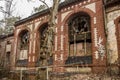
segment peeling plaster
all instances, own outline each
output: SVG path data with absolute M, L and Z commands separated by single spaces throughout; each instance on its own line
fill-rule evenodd
M 105 46 L 101 43 L 103 42 L 103 38 L 99 36 L 99 38 L 97 34 L 99 34 L 97 32 L 97 28 L 94 28 L 94 38 L 95 46 L 97 49 L 95 52 L 95 58 L 97 59 L 101 58 L 102 61 L 103 59 L 103 58 L 105 55 Z
M 110 20 L 107 24 L 107 32 L 108 30 L 107 35 L 108 35 L 107 40 L 108 43 L 107 46 L 109 54 L 108 55 L 110 58 L 110 63 L 115 63 L 116 60 L 117 62 L 118 56 L 118 52 L 117 45 L 117 41 L 115 33 L 116 31 L 114 21 L 112 20 L 111 22 Z
M 110 21 L 114 20 L 118 17 L 120 16 L 120 10 L 116 10 L 118 11 L 114 11 L 107 14 L 107 20 Z

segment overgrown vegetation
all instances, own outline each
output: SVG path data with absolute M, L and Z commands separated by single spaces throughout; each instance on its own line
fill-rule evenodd
M 4 6 L 1 5 L 0 8 L 0 13 L 4 14 L 3 15 L 3 17 L 4 18 L 0 19 L 0 35 L 4 35 L 8 34 L 13 33 L 14 27 L 14 23 L 19 20 L 20 20 L 20 17 L 18 16 L 13 16 L 13 11 L 15 11 L 15 5 L 17 4 L 12 2 L 15 0 L 0 0 L 0 2 L 4 3 L 6 5 Z

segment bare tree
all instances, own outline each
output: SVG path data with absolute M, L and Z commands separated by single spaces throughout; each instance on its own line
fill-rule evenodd
M 46 9 L 47 7 L 45 5 L 41 5 L 38 7 L 33 7 L 33 9 L 32 14 L 39 12 Z
M 49 7 L 49 5 L 45 2 L 49 0 L 38 0 L 43 3 L 44 6 L 45 5 L 48 8 L 49 11 L 51 13 L 49 14 L 48 29 L 46 34 L 47 36 L 46 36 L 46 40 L 43 42 L 43 44 L 46 44 L 46 49 L 45 50 L 43 50 L 44 52 L 43 53 L 47 54 L 48 56 L 47 56 L 49 58 L 49 56 L 53 54 L 53 51 L 52 50 L 53 50 L 53 40 L 54 40 L 54 34 L 56 34 L 54 33 L 55 27 L 56 27 L 56 19 L 57 19 L 58 7 L 61 0 L 52 0 L 53 4 L 52 7 Z M 31 0 L 28 0 L 28 1 L 31 1 Z M 46 53 L 46 52 L 48 52 Z M 49 54 L 49 55 L 48 54 Z M 46 63 L 47 64 L 47 63 Z
M 0 6 L 0 11 L 3 15 L 4 16 L 3 19 L 0 20 L 0 29 L 1 27 L 5 30 L 2 31 L 2 35 L 4 32 L 4 34 L 8 34 L 13 32 L 13 27 L 15 26 L 13 26 L 15 21 L 19 20 L 20 18 L 21 17 L 16 17 L 12 15 L 15 7 L 16 3 L 13 3 L 13 0 L 0 0 L 1 2 L 5 4 L 4 6 Z
M 41 47 L 41 51 L 43 51 L 42 54 L 43 52 L 46 56 L 46 58 L 42 61 L 44 62 L 43 65 L 44 63 L 43 67 L 44 65 L 47 66 L 48 64 L 47 60 L 51 57 L 49 56 L 53 54 L 53 44 L 55 32 L 54 34 L 55 27 L 57 27 L 56 24 L 57 15 L 58 11 L 58 7 L 61 0 L 52 0 L 53 4 L 52 7 L 48 7 L 50 6 L 45 2 L 49 0 L 38 0 L 41 2 L 47 7 L 50 13 L 49 15 L 48 28 L 45 34 L 46 34 L 46 38 L 44 42 L 42 43 L 46 45 L 45 49 L 44 47 Z M 49 75 L 45 76 L 46 73 L 46 69 L 45 71 L 39 69 L 38 72 L 39 73 L 41 72 L 43 75 L 42 80 L 46 80 L 47 77 L 47 80 L 48 80 L 48 76 Z M 40 76 L 38 73 L 38 77 L 40 77 Z M 29 1 L 31 0 L 27 0 Z M 43 74 L 44 72 L 45 74 Z
M 46 36 L 46 39 L 47 41 L 44 42 L 44 44 L 46 44 L 47 47 L 46 47 L 46 49 L 44 50 L 45 52 L 42 52 L 46 54 L 46 59 L 45 59 L 45 63 L 44 64 L 47 66 L 48 65 L 48 62 L 47 61 L 53 53 L 53 47 L 54 45 L 53 45 L 53 41 L 54 41 L 54 35 L 56 34 L 54 32 L 56 32 L 54 31 L 56 26 L 56 19 L 57 19 L 58 8 L 60 0 L 53 0 L 53 4 L 52 7 L 50 9 L 46 2 L 45 2 L 46 0 L 38 0 L 42 2 L 49 8 L 49 11 L 50 11 L 49 22 L 48 22 L 48 29 L 46 34 L 47 36 Z M 45 77 L 47 78 L 47 80 L 48 80 L 48 72 L 46 72 L 47 74 Z M 48 67 L 45 68 L 48 69 Z M 45 79 L 46 80 L 44 77 L 43 79 Z M 44 74 L 43 75 L 44 76 Z M 46 70 L 47 71 L 47 70 Z

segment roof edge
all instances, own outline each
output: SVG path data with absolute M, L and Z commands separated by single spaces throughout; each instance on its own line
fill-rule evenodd
M 38 12 L 30 16 L 16 22 L 15 23 L 14 25 L 15 27 L 26 22 L 36 18 L 43 15 L 48 14 L 50 12 L 49 9 L 45 9 L 45 10 Z M 69 1 L 60 3 L 58 10 L 61 10 L 62 8 L 75 3 L 79 2 L 88 1 L 86 0 L 71 0 Z

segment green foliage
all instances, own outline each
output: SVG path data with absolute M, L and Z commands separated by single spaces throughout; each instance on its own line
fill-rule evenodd
M 2 35 L 4 31 L 2 27 L 0 27 L 0 35 Z
M 10 76 L 9 75 L 9 70 L 4 68 L 0 67 L 0 79 L 3 78 Z
M 38 7 L 34 7 L 32 13 L 33 14 L 41 11 L 46 9 L 47 7 L 45 5 L 41 5 Z
M 0 20 L 0 35 L 4 34 L 8 34 L 13 33 L 14 27 L 14 23 L 20 19 L 20 17 L 15 17 L 14 16 L 4 19 Z

